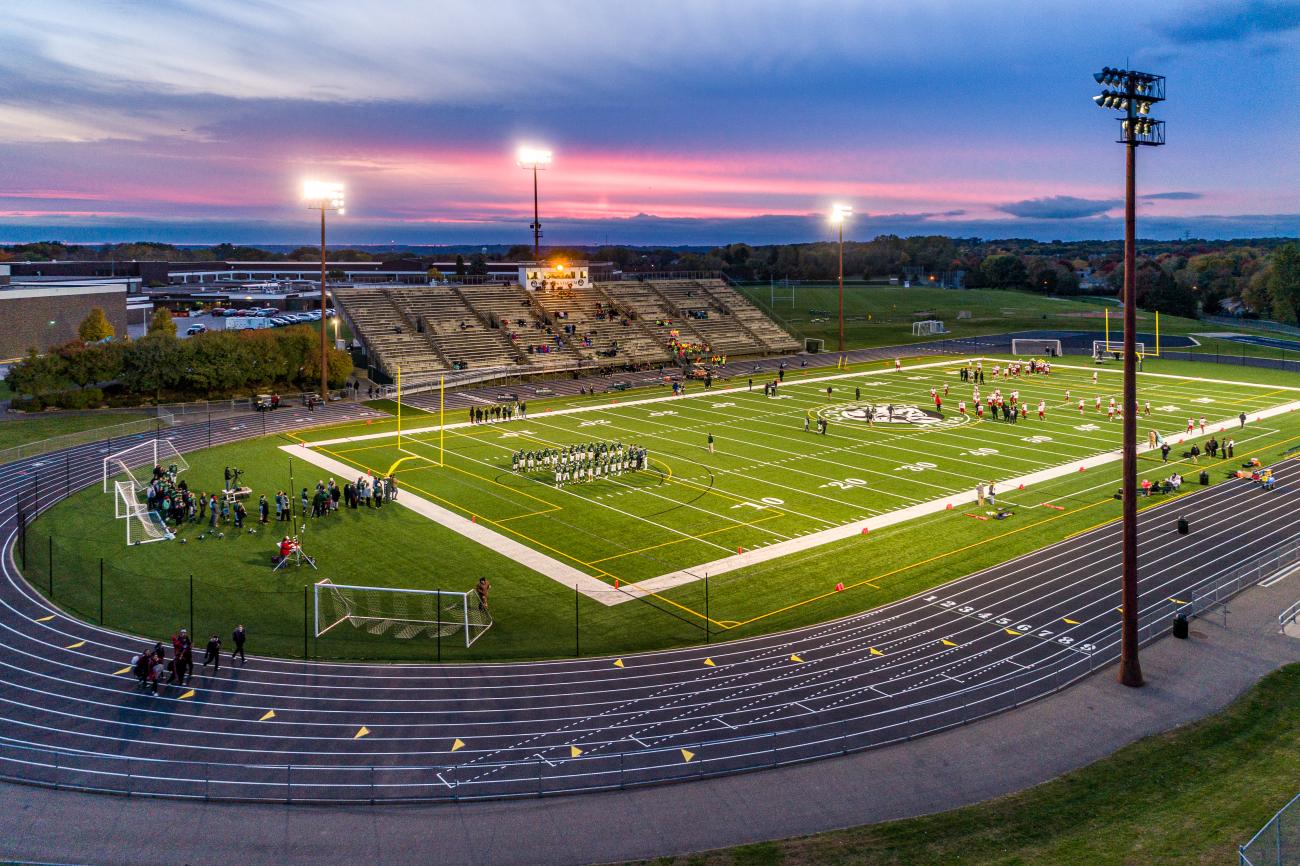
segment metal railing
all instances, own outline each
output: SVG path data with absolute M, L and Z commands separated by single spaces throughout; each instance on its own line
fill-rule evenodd
M 0 450 L 0 465 L 96 442 L 110 442 L 143 433 L 153 433 L 175 425 L 173 414 L 160 410 L 152 417 L 50 437 Z
M 1264 825 L 1249 842 L 1239 847 L 1239 866 L 1294 866 L 1300 862 L 1300 794 L 1297 794 Z

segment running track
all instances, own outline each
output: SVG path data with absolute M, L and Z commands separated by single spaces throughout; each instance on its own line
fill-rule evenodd
M 21 579 L 14 568 L 12 520 L 6 515 L 0 600 L 0 776 L 16 781 L 146 795 L 220 799 L 337 802 L 496 798 L 643 785 L 773 766 L 869 748 L 957 725 L 1041 697 L 1114 660 L 1118 644 L 1118 530 L 1109 526 L 877 610 L 795 631 L 720 645 L 609 659 L 466 666 L 330 664 L 251 658 L 247 665 L 196 678 L 192 697 L 174 687 L 155 698 L 139 692 L 131 675 L 115 675 L 146 642 L 63 617 Z M 1300 465 L 1279 465 L 1277 490 L 1266 494 L 1250 483 L 1227 483 L 1142 513 L 1140 520 L 1143 637 L 1158 636 L 1191 588 L 1299 535 Z M 69 466 L 71 491 L 99 481 L 99 445 L 0 467 L 0 502 L 28 487 L 35 462 Z M 365 407 L 335 404 L 313 415 L 287 411 L 268 415 L 268 431 L 362 416 Z M 213 423 L 213 445 L 261 433 L 246 416 Z M 207 425 L 167 431 L 181 450 L 207 446 Z M 45 485 L 39 504 L 45 508 L 64 495 L 63 485 Z M 1178 536 L 1172 524 L 1179 514 L 1192 520 L 1192 535 Z

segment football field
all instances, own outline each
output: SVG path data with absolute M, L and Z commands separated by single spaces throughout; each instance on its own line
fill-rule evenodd
M 978 520 L 998 519 L 998 511 L 1047 513 L 1080 487 L 1075 472 L 1109 465 L 1107 487 L 1115 487 L 1122 424 L 1107 411 L 1122 389 L 1119 370 L 1078 362 L 1054 365 L 1049 374 L 992 375 L 1006 360 L 983 359 L 983 385 L 961 380 L 962 361 L 917 362 L 896 371 L 892 364 L 854 372 L 791 372 L 772 396 L 761 381 L 730 380 L 707 390 L 693 382 L 685 395 L 627 399 L 612 394 L 604 405 L 546 411 L 505 422 L 470 425 L 466 411 L 446 416 L 446 428 L 437 429 L 438 416 L 405 406 L 401 443 L 389 432 L 308 443 L 311 451 L 329 467 L 396 477 L 404 497 L 415 497 L 541 554 L 539 571 L 555 563 L 613 585 L 660 591 L 704 576 L 731 571 L 934 512 L 956 508 Z M 1171 445 L 1175 461 L 1195 442 L 1204 451 L 1211 436 L 1241 450 L 1257 438 L 1278 434 L 1270 419 L 1290 410 L 1300 388 L 1147 372 L 1139 376 L 1139 405 L 1151 404 L 1137 419 L 1142 446 L 1154 431 Z M 647 469 L 557 485 L 552 466 L 514 471 L 514 454 L 618 443 L 647 449 Z M 1024 410 L 1014 422 L 989 411 L 988 400 L 995 392 Z M 1160 453 L 1156 448 L 1142 454 L 1143 468 L 1159 481 Z M 976 487 L 996 484 L 996 504 L 974 502 Z M 979 387 L 983 414 L 976 413 L 974 388 Z

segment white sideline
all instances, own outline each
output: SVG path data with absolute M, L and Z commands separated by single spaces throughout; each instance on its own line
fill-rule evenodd
M 488 527 L 461 516 L 407 490 L 402 490 L 394 504 L 405 507 L 430 520 L 534 570 L 568 587 L 576 587 L 585 595 L 608 606 L 629 599 L 599 579 L 569 566 Z M 358 469 L 317 451 L 300 445 L 283 445 L 280 450 L 325 470 L 336 478 L 352 478 Z
M 689 582 L 702 579 L 704 574 L 714 576 L 822 545 L 886 527 L 908 520 L 976 502 L 977 495 L 974 490 L 949 495 L 863 520 L 825 530 L 641 581 L 628 586 L 631 593 L 659 592 Z M 1016 493 L 1022 484 L 1026 487 L 1117 461 L 1122 458 L 1122 449 L 1116 449 L 1076 461 L 997 482 L 1001 495 Z M 1238 424 L 1236 417 L 1206 424 L 1207 433 L 1198 435 L 1174 434 L 1165 437 L 1167 441 L 1177 445 L 1206 436 L 1213 436 L 1227 425 Z M 1300 410 L 1300 400 L 1251 414 L 1252 421 Z M 1141 442 L 1138 447 L 1139 454 L 1153 449 Z
M 608 584 L 491 529 L 471 521 L 405 490 L 397 502 L 464 536 L 500 552 L 567 587 L 576 585 L 582 594 L 610 606 L 712 576 L 730 572 L 921 517 L 976 502 L 974 490 L 954 493 L 883 514 L 740 553 L 622 586 L 621 590 L 613 590 Z M 1121 460 L 1120 448 L 998 482 L 1002 495 L 1036 484 Z M 315 451 L 319 447 L 397 436 L 395 430 L 280 447 L 340 477 L 350 477 L 356 469 Z M 1002 363 L 1006 359 L 977 356 L 959 356 L 939 361 L 874 371 L 861 371 L 802 378 L 785 382 L 789 385 L 893 374 L 978 361 Z M 747 391 L 747 385 L 692 393 L 614 402 L 618 408 L 685 399 L 712 397 Z M 1300 392 L 1300 387 L 1273 385 L 1161 373 L 1142 373 L 1143 377 Z M 1234 417 L 1206 423 L 1207 434 L 1171 433 L 1164 438 L 1176 445 L 1210 435 L 1240 422 Z M 1300 400 L 1251 413 L 1253 421 L 1300 410 Z M 542 417 L 594 411 L 606 411 L 611 407 L 602 404 L 542 412 Z M 402 431 L 408 435 L 438 431 L 439 425 Z M 1093 368 L 1053 363 L 1052 368 L 1087 371 Z M 460 422 L 446 425 L 445 430 L 481 425 Z M 1138 454 L 1151 450 L 1145 443 L 1139 443 Z M 506 425 L 527 424 L 522 418 Z M 1117 373 L 1121 370 L 1100 370 L 1104 373 Z

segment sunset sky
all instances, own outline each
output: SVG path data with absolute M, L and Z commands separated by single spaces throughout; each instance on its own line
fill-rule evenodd
M 853 205 L 852 238 L 891 232 L 1061 239 L 1118 237 L 1123 165 L 1116 113 L 1096 109 L 1091 72 L 1111 64 L 1167 74 L 1169 101 L 1152 113 L 1168 122 L 1169 146 L 1139 153 L 1139 234 L 1143 237 L 1300 235 L 1300 3 L 1257 0 L 1152 3 L 955 0 L 604 2 L 353 0 L 10 0 L 0 20 L 0 242 L 28 240 L 311 243 L 314 226 L 297 197 L 305 176 L 345 182 L 349 212 L 334 223 L 338 243 L 528 243 L 532 180 L 513 161 L 520 142 L 554 148 L 556 162 L 540 177 L 546 243 L 696 243 L 813 241 L 831 234 L 822 215 L 835 200 Z

